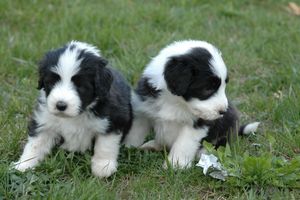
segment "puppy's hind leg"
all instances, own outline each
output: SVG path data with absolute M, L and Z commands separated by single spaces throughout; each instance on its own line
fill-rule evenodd
M 153 140 L 151 140 L 145 143 L 139 147 L 140 149 L 147 150 L 161 151 L 163 148 L 160 144 L 157 143 L 155 139 Z
M 142 145 L 147 135 L 149 134 L 151 126 L 150 125 L 150 121 L 146 118 L 140 116 L 136 116 L 134 120 L 131 128 L 124 141 L 125 146 L 128 147 L 132 147 L 130 146 L 137 147 L 138 147 Z

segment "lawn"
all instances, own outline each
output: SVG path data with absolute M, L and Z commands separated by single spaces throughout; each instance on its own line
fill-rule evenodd
M 300 17 L 292 14 L 287 8 L 289 1 L 258 0 L 248 1 L 241 0 L 223 1 L 194 0 L 188 1 L 107 0 L 99 1 L 94 0 L 52 1 L 23 0 L 9 1 L 1 0 L 0 5 L 0 138 L 0 199 L 162 199 L 300 199 L 300 21 Z M 110 178 L 102 180 L 92 176 L 90 168 L 91 152 L 82 155 L 70 153 L 57 149 L 40 165 L 33 171 L 29 171 L 23 174 L 9 169 L 10 164 L 18 159 L 27 137 L 27 121 L 32 111 L 37 93 L 37 63 L 47 50 L 58 47 L 73 39 L 91 43 L 101 48 L 103 56 L 107 58 L 114 67 L 121 70 L 131 84 L 135 85 L 144 67 L 157 52 L 170 42 L 189 38 L 209 41 L 217 46 L 221 50 L 229 71 L 230 80 L 227 90 L 228 96 L 241 111 L 242 122 L 262 121 L 257 135 L 242 138 L 230 147 L 215 152 L 232 175 L 225 182 L 202 175 L 202 170 L 198 167 L 183 171 L 163 170 L 162 165 L 165 156 L 165 152 L 145 152 L 134 149 L 121 148 L 118 172 Z

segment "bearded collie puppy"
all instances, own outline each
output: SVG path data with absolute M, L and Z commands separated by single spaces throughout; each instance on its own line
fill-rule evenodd
M 83 152 L 94 147 L 94 154 L 91 162 L 93 174 L 99 177 L 108 177 L 117 171 L 117 161 L 121 140 L 128 132 L 131 126 L 132 120 L 131 93 L 130 87 L 122 76 L 116 71 L 108 66 L 108 62 L 101 56 L 100 52 L 96 47 L 82 42 L 72 41 L 64 46 L 55 50 L 48 52 L 40 63 L 39 70 L 39 81 L 38 88 L 40 91 L 36 107 L 29 125 L 29 135 L 27 144 L 19 161 L 14 164 L 17 170 L 24 171 L 29 168 L 33 168 L 49 154 L 54 146 L 58 145 L 67 150 L 73 152 Z
M 226 85 L 229 80 L 226 66 L 222 58 L 219 50 L 211 44 L 201 41 L 188 40 L 184 41 L 175 42 L 164 48 L 160 52 L 146 67 L 136 89 L 132 99 L 132 103 L 134 111 L 134 118 L 133 125 L 125 140 L 125 145 L 150 149 L 161 150 L 164 146 L 169 149 L 168 161 L 173 168 L 186 168 L 191 167 L 192 162 L 196 155 L 200 153 L 201 143 L 204 140 L 211 142 L 217 147 L 226 143 L 232 136 L 229 135 L 246 134 L 255 131 L 259 123 L 254 123 L 239 127 L 239 120 L 237 112 L 233 105 L 228 101 L 225 91 Z M 155 139 L 143 144 L 146 135 L 152 127 L 155 133 Z

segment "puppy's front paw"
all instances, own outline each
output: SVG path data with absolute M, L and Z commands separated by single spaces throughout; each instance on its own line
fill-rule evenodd
M 96 176 L 97 176 L 101 178 L 109 177 L 110 176 L 117 171 L 117 161 L 113 160 L 99 159 L 93 159 L 92 162 L 92 173 Z
M 171 156 L 169 156 L 168 159 L 168 161 L 165 161 L 162 168 L 167 169 L 169 165 L 171 167 L 174 169 L 186 169 L 191 167 L 192 165 L 192 161 L 188 159 L 184 158 L 177 157 Z
M 13 168 L 19 171 L 24 172 L 28 169 L 33 169 L 36 165 L 37 163 L 36 162 L 28 161 L 17 161 L 19 162 L 15 162 L 12 164 L 12 168 Z

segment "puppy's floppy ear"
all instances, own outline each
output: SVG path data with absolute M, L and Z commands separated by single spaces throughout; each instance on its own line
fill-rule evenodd
M 185 60 L 179 57 L 172 57 L 166 64 L 164 74 L 168 89 L 174 94 L 178 96 L 183 96 L 186 92 L 190 83 L 192 76 L 192 70 L 185 61 Z
M 98 68 L 100 68 L 105 67 L 108 63 L 108 61 L 106 59 L 102 58 L 98 58 L 97 60 Z
M 102 100 L 106 98 L 109 92 L 113 78 L 111 71 L 106 67 L 105 67 L 108 63 L 108 61 L 102 58 L 100 58 L 97 62 L 97 66 L 95 78 L 95 92 L 97 96 L 101 101 L 102 98 Z

